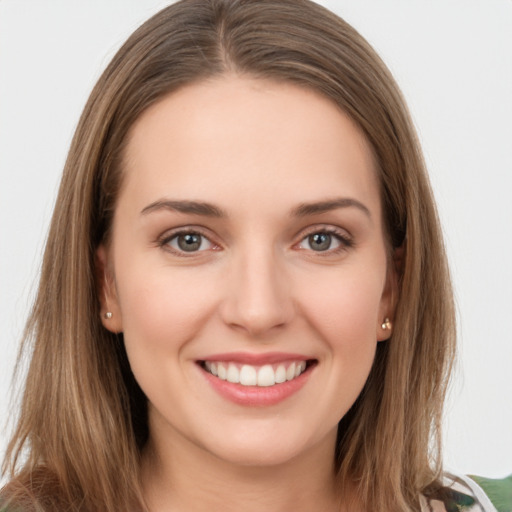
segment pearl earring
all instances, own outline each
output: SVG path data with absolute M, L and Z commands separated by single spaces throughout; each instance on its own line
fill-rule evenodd
M 105 313 L 104 316 L 105 319 L 111 319 L 113 315 L 112 312 L 109 311 Z
M 387 317 L 386 317 L 381 325 L 381 327 L 384 331 L 385 330 L 391 329 L 392 325 L 392 324 L 389 318 Z

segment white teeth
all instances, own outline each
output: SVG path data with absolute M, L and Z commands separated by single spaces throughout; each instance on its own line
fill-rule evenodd
M 275 383 L 275 374 L 273 369 L 271 365 L 264 365 L 259 369 L 258 374 L 257 381 L 257 385 L 263 387 L 273 386 Z
M 286 381 L 286 369 L 283 365 L 279 365 L 275 373 L 275 383 L 282 383 Z
M 226 380 L 227 378 L 227 371 L 225 365 L 222 363 L 218 363 L 217 367 L 218 377 L 222 380 Z
M 232 383 L 239 383 L 239 371 L 236 365 L 231 363 L 230 363 L 228 367 L 226 380 Z
M 298 361 L 287 364 L 270 365 L 269 364 L 258 367 L 246 364 L 241 366 L 232 362 L 213 362 L 205 361 L 204 366 L 205 370 L 222 380 L 226 380 L 231 383 L 238 383 L 244 386 L 252 386 L 267 387 L 286 382 L 292 380 L 302 374 L 306 368 L 306 361 Z
M 253 386 L 257 384 L 257 373 L 255 368 L 249 365 L 243 365 L 240 371 L 240 384 L 247 386 Z
M 286 378 L 288 381 L 293 379 L 295 376 L 295 363 L 292 363 L 288 368 L 286 374 Z

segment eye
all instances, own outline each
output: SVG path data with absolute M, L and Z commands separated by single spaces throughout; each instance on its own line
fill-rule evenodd
M 352 246 L 352 241 L 344 234 L 339 233 L 336 231 L 323 230 L 311 233 L 302 239 L 298 247 L 301 249 L 309 250 L 317 252 L 336 252 Z
M 309 249 L 314 251 L 321 252 L 330 250 L 336 248 L 340 246 L 340 241 L 335 238 L 334 236 L 329 233 L 323 232 L 317 232 L 319 233 L 314 233 L 304 238 L 301 243 L 301 248 Z
M 188 252 L 186 253 L 198 252 L 208 250 L 213 248 L 214 244 L 203 235 L 195 232 L 182 232 L 176 234 L 164 241 L 164 245 L 168 246 L 176 252 Z

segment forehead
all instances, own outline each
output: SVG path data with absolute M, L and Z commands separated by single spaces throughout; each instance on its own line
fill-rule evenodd
M 245 192 L 283 201 L 306 201 L 332 195 L 333 186 L 345 195 L 363 195 L 379 202 L 378 189 L 373 156 L 366 139 L 357 125 L 330 100 L 310 90 L 288 83 L 232 76 L 226 76 L 186 86 L 168 95 L 144 112 L 131 129 L 124 159 L 125 187 L 147 202 L 162 194 L 181 195 L 215 202 L 237 189 L 241 201 Z

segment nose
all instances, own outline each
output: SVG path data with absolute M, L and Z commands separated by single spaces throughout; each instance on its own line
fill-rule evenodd
M 231 327 L 245 332 L 253 337 L 261 337 L 287 325 L 293 316 L 293 303 L 291 295 L 291 283 L 283 266 L 271 249 L 265 250 L 248 250 L 236 258 L 229 270 L 226 286 L 226 293 L 221 308 L 221 314 L 225 323 Z

